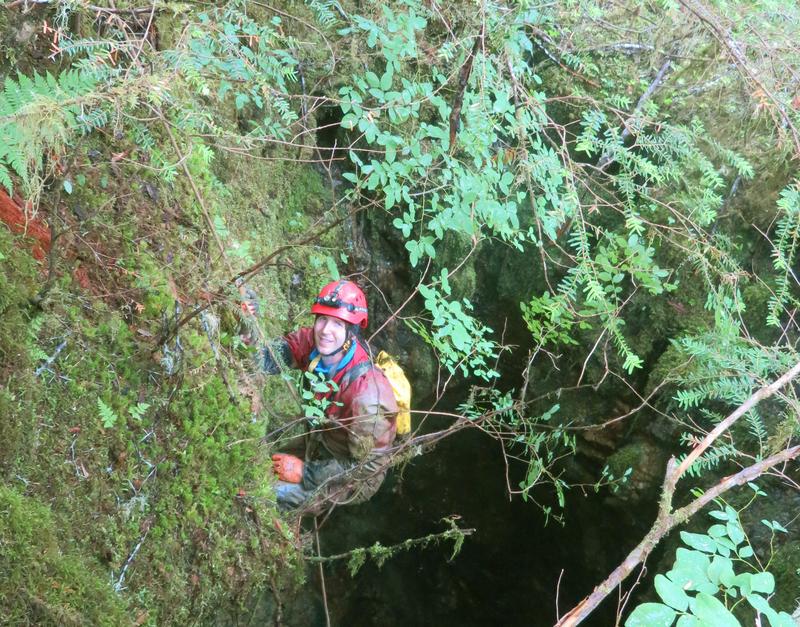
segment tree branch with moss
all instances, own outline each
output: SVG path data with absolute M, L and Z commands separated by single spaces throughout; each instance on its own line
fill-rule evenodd
M 450 560 L 454 559 L 461 550 L 465 538 L 473 534 L 475 529 L 459 527 L 456 522 L 456 517 L 448 517 L 441 520 L 450 527 L 442 532 L 429 534 L 418 538 L 410 538 L 390 546 L 383 546 L 379 541 L 369 547 L 361 547 L 331 556 L 307 556 L 306 561 L 316 563 L 325 563 L 348 560 L 348 568 L 352 577 L 356 574 L 369 558 L 380 568 L 386 561 L 399 553 L 419 548 L 424 549 L 432 544 L 437 545 L 445 541 L 453 541 L 453 546 Z

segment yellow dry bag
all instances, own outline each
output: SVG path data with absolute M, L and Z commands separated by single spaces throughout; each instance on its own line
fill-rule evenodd
M 398 411 L 396 419 L 397 435 L 403 435 L 411 432 L 411 417 L 410 413 L 411 397 L 411 386 L 404 372 L 397 362 L 389 354 L 384 351 L 380 351 L 375 360 L 375 364 L 382 370 L 390 383 L 395 396 L 398 407 Z

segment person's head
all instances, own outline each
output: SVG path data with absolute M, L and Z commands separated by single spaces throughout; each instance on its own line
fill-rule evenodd
M 362 328 L 366 328 L 368 321 L 368 313 L 366 297 L 361 289 L 354 282 L 341 280 L 332 282 L 323 287 L 311 308 L 311 312 L 316 314 L 314 326 L 314 335 L 315 345 L 320 354 L 327 356 L 334 354 L 347 344 L 348 349 L 350 340 L 357 339 Z
M 331 315 L 321 314 L 317 314 L 313 327 L 315 347 L 320 354 L 324 356 L 333 355 L 342 348 L 348 339 L 349 324 L 340 318 Z

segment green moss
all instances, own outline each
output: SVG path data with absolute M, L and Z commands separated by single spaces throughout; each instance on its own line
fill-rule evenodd
M 663 476 L 667 454 L 655 445 L 647 441 L 636 441 L 622 447 L 607 459 L 609 469 L 615 478 L 623 477 L 628 469 L 632 470 L 626 482 L 622 484 L 620 493 L 622 497 L 647 498 L 652 497 L 652 490 L 657 489 Z
M 194 182 L 211 216 L 224 219 L 223 228 L 210 229 L 161 125 L 148 125 L 148 144 L 138 141 L 132 117 L 124 122 L 124 133 L 87 135 L 74 158 L 73 194 L 62 195 L 66 228 L 60 239 L 55 284 L 37 310 L 28 303 L 45 282 L 36 263 L 0 226 L 0 414 L 4 419 L 0 458 L 0 572 L 18 570 L 15 581 L 0 583 L 1 614 L 15 622 L 78 624 L 122 624 L 140 618 L 150 624 L 183 624 L 207 620 L 271 585 L 287 590 L 302 578 L 295 537 L 276 527 L 271 467 L 263 436 L 280 417 L 297 411 L 283 381 L 274 378 L 264 385 L 260 412 L 252 404 L 263 383 L 249 372 L 249 355 L 234 350 L 238 319 L 238 293 L 227 285 L 232 275 L 321 225 L 333 202 L 328 183 L 312 165 L 236 155 L 207 148 L 195 134 L 174 129 Z M 296 326 L 328 272 L 324 264 L 313 266 L 311 256 L 352 254 L 342 230 L 333 230 L 309 247 L 289 248 L 249 282 L 262 301 L 262 325 L 268 335 L 279 335 Z M 159 361 L 165 352 L 156 339 L 174 323 L 178 302 L 183 314 L 210 300 L 209 316 L 222 321 L 210 340 L 198 316 L 180 329 L 181 361 L 174 373 L 167 374 Z M 65 337 L 68 344 L 43 377 L 34 376 L 35 370 Z M 163 43 L 178 35 L 169 29 L 184 21 L 164 14 L 157 19 Z M 78 263 L 87 270 L 90 286 L 82 288 L 71 276 Z M 110 573 L 116 582 L 127 563 L 125 587 L 117 596 L 108 585 Z M 173 103 L 173 110 L 198 107 L 189 89 L 184 103 Z M 115 414 L 104 426 L 98 398 Z M 220 236 L 228 263 L 221 259 L 214 236 Z M 30 519 L 30 530 L 18 533 L 15 524 Z M 111 155 L 122 153 L 127 159 L 111 162 Z M 26 496 L 13 492 L 23 481 Z
M 441 249 L 437 252 L 436 267 L 437 273 L 441 272 L 441 269 L 446 268 L 451 272 L 472 252 L 473 243 L 468 237 L 454 233 L 446 233 L 441 245 Z M 480 256 L 476 250 L 449 280 L 453 299 L 458 300 L 463 298 L 474 299 L 477 285 L 477 276 L 476 265 Z
M 320 228 L 318 221 L 330 208 L 331 195 L 321 175 L 310 166 L 281 161 L 259 160 L 222 152 L 213 159 L 212 167 L 221 184 L 229 191 L 217 204 L 220 215 L 224 215 L 229 231 L 230 257 L 236 268 L 242 268 L 273 253 L 288 242 L 305 237 L 311 228 Z M 330 278 L 325 264 L 314 263 L 315 256 L 330 255 L 340 264 L 339 251 L 349 253 L 341 230 L 334 229 L 309 246 L 287 250 L 269 266 L 247 282 L 261 300 L 263 316 L 262 324 L 269 335 L 281 335 L 287 331 L 287 324 L 297 324 L 297 317 L 306 311 L 321 284 Z M 249 252 L 243 257 L 242 250 Z
M 0 225 L 0 358 L 0 362 L 14 365 L 19 369 L 30 363 L 30 357 L 24 349 L 24 344 L 19 341 L 25 337 L 28 321 L 30 300 L 35 296 L 37 290 L 38 276 L 37 264 L 30 255 L 26 244 L 10 234 L 4 225 Z M 0 382 L 4 375 L 0 370 Z
M 686 373 L 688 360 L 680 346 L 673 342 L 668 345 L 652 366 L 648 376 L 648 381 L 645 393 L 649 394 L 658 385 L 666 379 L 674 378 L 682 373 Z
M 608 458 L 608 465 L 610 470 L 615 477 L 620 477 L 629 469 L 635 469 L 641 462 L 645 452 L 640 444 L 630 444 L 621 448 Z
M 30 321 L 25 314 L 31 287 L 2 292 L 7 300 L 3 344 L 19 351 L 0 393 L 0 409 L 4 416 L 4 439 L 0 452 L 4 478 L 26 481 L 32 494 L 51 503 L 64 537 L 73 539 L 72 551 L 90 562 L 104 562 L 103 582 L 111 571 L 117 578 L 136 545 L 143 542 L 126 575 L 124 596 L 136 616 L 145 611 L 151 623 L 185 623 L 193 617 L 208 615 L 270 581 L 293 580 L 297 575 L 294 547 L 270 523 L 277 514 L 273 508 L 268 457 L 260 442 L 265 423 L 253 420 L 247 396 L 232 405 L 205 332 L 196 321 L 181 330 L 185 361 L 180 377 L 168 378 L 151 356 L 152 340 L 133 331 L 139 328 L 157 328 L 163 309 L 123 314 L 99 299 L 89 299 L 58 284 L 43 303 L 45 311 Z M 84 624 L 103 623 L 86 618 L 86 609 L 73 604 L 62 607 L 35 591 L 31 603 L 57 618 L 46 616 L 39 621 Z M 67 335 L 68 343 L 45 377 L 33 377 L 34 367 Z M 141 265 L 139 279 L 164 280 L 167 272 L 151 259 Z M 102 398 L 117 416 L 112 427 L 103 427 L 96 399 Z M 237 382 L 238 372 L 224 356 L 227 379 Z M 140 402 L 151 407 L 137 418 L 130 412 Z M 7 257 L 17 263 L 25 252 L 11 248 Z M 175 307 L 162 291 L 155 291 L 164 307 Z M 14 271 L 1 277 L 13 289 Z M 22 277 L 35 281 L 35 266 Z M 31 605 L 19 600 L 23 612 Z
M 36 435 L 36 419 L 30 399 L 30 387 L 36 384 L 30 376 L 15 376 L 10 378 L 0 390 L 0 416 L 3 416 L 3 444 L 0 448 L 0 472 L 3 477 L 12 477 L 14 469 L 19 467 L 35 445 Z
M 12 75 L 17 72 L 29 74 L 40 65 L 50 42 L 42 32 L 41 25 L 42 19 L 52 19 L 49 15 L 38 12 L 7 10 L 0 13 L 0 76 Z
M 31 302 L 36 293 L 39 273 L 36 262 L 32 259 L 25 244 L 8 232 L 4 226 L 0 225 L 0 414 L 3 418 L 3 444 L 0 448 L 0 472 L 7 476 L 20 459 L 24 457 L 34 444 L 35 436 L 35 418 L 32 400 L 35 396 L 36 381 L 33 373 L 38 353 L 34 351 L 30 339 L 30 317 L 34 312 Z
M 0 570 L 3 574 L 3 584 L 0 588 L 0 606 L 4 621 L 10 624 L 64 625 L 123 625 L 131 622 L 126 610 L 124 599 L 114 593 L 109 583 L 107 573 L 96 563 L 77 553 L 60 539 L 52 514 L 48 507 L 5 486 L 0 485 Z
M 777 549 L 768 569 L 776 578 L 776 591 L 771 603 L 774 608 L 792 613 L 799 606 L 798 592 L 800 588 L 800 541 L 794 540 L 786 543 Z
M 749 334 L 759 341 L 766 344 L 774 340 L 779 331 L 774 328 L 767 327 L 765 323 L 768 313 L 768 305 L 773 293 L 769 286 L 759 282 L 752 282 L 745 285 L 741 290 L 741 296 L 746 308 L 742 317 Z

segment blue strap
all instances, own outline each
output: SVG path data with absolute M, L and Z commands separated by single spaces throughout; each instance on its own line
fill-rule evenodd
M 313 371 L 331 379 L 337 374 L 336 373 L 346 367 L 352 360 L 355 354 L 357 346 L 357 342 L 352 340 L 350 349 L 338 363 L 329 367 L 325 366 L 321 359 L 317 364 Z M 319 353 L 315 347 L 309 355 L 309 362 L 312 362 L 315 358 L 319 356 Z

